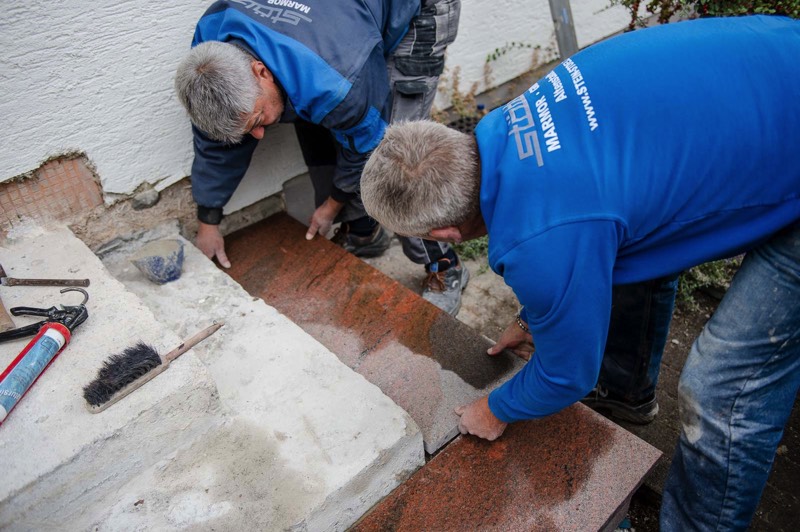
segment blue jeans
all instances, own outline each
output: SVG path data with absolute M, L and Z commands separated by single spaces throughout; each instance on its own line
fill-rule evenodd
M 790 414 L 800 386 L 800 225 L 783 231 L 748 254 L 717 310 L 693 345 L 680 379 L 679 391 L 682 431 L 665 486 L 661 514 L 661 531 L 711 530 L 745 530 L 755 512 L 786 422 Z
M 678 279 L 676 275 L 650 281 L 613 287 L 611 319 L 598 384 L 617 398 L 630 403 L 635 403 L 651 397 L 655 392 L 660 366 L 672 316 Z

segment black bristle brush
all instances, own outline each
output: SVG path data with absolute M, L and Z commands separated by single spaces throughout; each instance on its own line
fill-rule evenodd
M 83 388 L 83 394 L 90 412 L 99 413 L 120 400 L 159 374 L 166 370 L 171 362 L 222 327 L 225 322 L 217 322 L 199 332 L 163 357 L 151 346 L 141 342 L 117 354 L 111 355 L 103 364 L 94 380 Z

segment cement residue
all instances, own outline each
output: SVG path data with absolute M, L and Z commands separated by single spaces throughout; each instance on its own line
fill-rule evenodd
M 100 530 L 109 529 L 128 530 L 143 527 L 150 529 L 172 530 L 198 527 L 209 530 L 280 530 L 290 528 L 304 520 L 310 508 L 316 507 L 325 496 L 327 489 L 323 479 L 315 476 L 308 470 L 301 472 L 289 467 L 279 454 L 279 444 L 272 433 L 241 418 L 236 418 L 208 434 L 190 447 L 156 465 L 134 482 L 119 491 L 123 495 L 107 515 L 97 524 Z

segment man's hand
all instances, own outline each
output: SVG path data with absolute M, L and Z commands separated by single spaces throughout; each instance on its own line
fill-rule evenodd
M 455 409 L 455 413 L 460 416 L 458 428 L 461 434 L 471 434 L 487 440 L 492 441 L 500 437 L 504 431 L 508 424 L 499 420 L 490 410 L 488 404 L 488 396 L 484 396 L 468 405 L 463 405 Z
M 316 209 L 310 220 L 308 230 L 306 234 L 306 239 L 311 240 L 318 233 L 324 237 L 329 231 L 335 218 L 344 206 L 344 203 L 335 200 L 329 196 L 325 202 Z
M 505 330 L 495 345 L 488 349 L 487 353 L 490 355 L 496 355 L 505 349 L 509 350 L 524 360 L 528 361 L 535 350 L 532 335 L 522 330 L 515 319 Z
M 196 245 L 207 257 L 212 259 L 216 257 L 220 265 L 229 269 L 231 265 L 226 255 L 224 245 L 224 240 L 218 225 L 212 225 L 199 222 L 198 232 L 196 238 Z

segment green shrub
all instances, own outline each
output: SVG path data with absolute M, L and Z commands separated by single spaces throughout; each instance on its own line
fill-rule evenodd
M 611 5 L 623 5 L 631 12 L 630 30 L 639 25 L 644 25 L 644 21 L 637 15 L 641 6 L 651 15 L 655 15 L 660 23 L 666 23 L 674 16 L 686 18 L 703 17 L 738 16 L 752 14 L 784 15 L 794 18 L 800 18 L 800 0 L 636 0 L 611 0 Z
M 461 259 L 466 260 L 470 260 L 485 257 L 488 255 L 488 236 L 484 236 L 479 238 L 458 244 L 454 244 L 453 247 Z
M 742 256 L 733 258 L 715 261 L 702 264 L 685 271 L 681 274 L 676 302 L 680 306 L 691 310 L 698 309 L 698 304 L 696 297 L 699 290 L 719 299 L 723 296 L 729 287 L 731 280 L 741 264 Z

